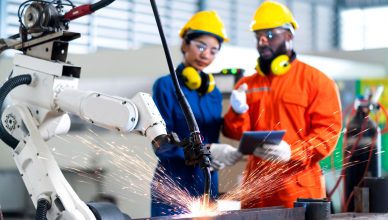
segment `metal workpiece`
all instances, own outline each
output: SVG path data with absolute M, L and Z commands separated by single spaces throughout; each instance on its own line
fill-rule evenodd
M 193 217 L 193 216 L 188 217 L 188 215 L 170 216 L 157 217 L 137 219 L 140 220 L 170 220 L 174 219 L 183 220 L 239 220 L 305 220 L 305 208 L 301 207 L 293 208 L 271 207 L 266 208 L 262 208 L 248 209 L 229 211 L 225 212 L 220 212 L 218 215 L 210 216 Z
M 369 219 L 378 220 L 387 220 L 388 218 L 388 213 L 383 214 L 373 213 L 355 213 L 351 212 L 353 213 L 342 213 L 334 214 L 331 216 L 331 220 L 371 220 Z
M 386 177 L 365 177 L 363 181 L 363 186 L 368 189 L 369 195 L 368 193 L 369 199 L 368 197 L 369 207 L 369 212 L 374 213 L 386 213 L 386 219 L 388 219 L 388 178 Z
M 331 219 L 330 213 L 331 215 L 330 207 L 331 203 L 325 199 L 318 199 L 302 198 L 298 198 L 296 202 L 294 202 L 294 207 L 304 207 L 306 210 L 305 214 L 305 218 L 308 220 L 327 220 Z

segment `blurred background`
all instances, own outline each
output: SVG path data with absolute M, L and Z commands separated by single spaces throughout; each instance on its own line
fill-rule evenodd
M 367 90 L 382 84 L 387 90 L 388 82 L 388 31 L 386 22 L 388 18 L 388 0 L 285 0 L 280 2 L 285 3 L 292 11 L 300 27 L 296 32 L 294 47 L 300 59 L 317 68 L 335 79 L 340 89 L 345 122 L 349 114 L 345 110 L 352 107 L 353 101 Z M 70 42 L 68 61 L 82 67 L 80 89 L 91 90 L 129 98 L 139 91 L 151 93 L 152 83 L 159 77 L 168 73 L 168 68 L 150 4 L 148 0 L 116 0 L 113 4 L 91 15 L 70 22 L 70 31 L 81 33 L 81 38 Z M 154 155 L 148 139 L 133 135 L 122 135 L 89 125 L 73 116 L 71 131 L 68 135 L 53 138 L 49 144 L 66 177 L 83 200 L 109 200 L 117 203 L 122 210 L 134 218 L 150 217 L 150 204 L 149 185 L 157 159 Z M 234 0 L 158 0 L 157 4 L 175 66 L 181 61 L 179 30 L 195 12 L 203 10 L 216 10 L 225 23 L 227 32 L 231 41 L 223 46 L 214 63 L 205 70 L 210 73 L 220 73 L 224 69 L 230 69 L 225 74 L 235 79 L 238 73 L 246 75 L 253 74 L 258 54 L 255 48 L 256 43 L 253 33 L 249 31 L 249 25 L 254 12 L 262 1 Z M 13 160 L 11 149 L 1 142 L 0 147 L 0 205 L 5 218 L 30 219 L 34 214 L 33 207 Z M 18 23 L 17 10 L 23 0 L 0 0 L 0 39 L 18 33 Z M 340 175 L 343 161 L 342 152 L 343 139 L 341 138 L 333 155 L 322 161 L 328 188 L 332 188 Z M 233 167 L 222 170 L 220 182 L 220 191 L 225 192 L 238 185 L 245 162 L 242 161 Z M 6 51 L 0 55 L 0 78 L 3 83 L 12 70 L 14 51 Z M 234 81 L 227 77 L 216 77 L 217 83 L 224 94 L 224 111 L 228 108 L 228 94 L 232 90 Z M 383 176 L 388 176 L 388 156 L 385 151 L 388 147 L 388 136 L 383 134 L 381 139 L 382 147 L 381 155 Z M 336 210 L 339 212 L 341 185 L 332 198 Z M 388 91 L 384 91 L 380 101 L 383 106 L 388 106 Z M 376 121 L 383 130 L 386 119 L 383 113 Z M 95 2 L 91 0 L 73 0 L 74 5 L 78 5 Z M 238 143 L 222 138 L 226 142 L 232 142 L 236 147 Z

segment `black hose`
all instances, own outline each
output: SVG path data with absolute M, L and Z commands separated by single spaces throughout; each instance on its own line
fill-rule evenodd
M 50 203 L 47 199 L 39 199 L 37 203 L 36 215 L 35 220 L 47 220 L 47 211 L 51 208 L 51 204 Z
M 204 193 L 207 198 L 210 194 L 211 177 L 210 174 L 210 151 L 206 148 L 202 142 L 202 137 L 200 133 L 199 128 L 195 119 L 194 115 L 190 106 L 179 85 L 178 79 L 175 70 L 165 36 L 163 30 L 160 19 L 155 0 L 150 0 L 152 8 L 159 32 L 166 57 L 169 69 L 173 82 L 177 98 L 181 108 L 184 114 L 191 136 L 191 140 L 193 141 L 192 146 L 194 149 L 194 151 L 198 153 L 199 164 L 204 173 L 205 180 Z
M 150 0 L 151 2 L 152 8 L 155 15 L 155 18 L 158 28 L 162 43 L 166 57 L 170 73 L 170 74 L 172 78 L 178 101 L 184 114 L 187 123 L 189 127 L 190 132 L 198 132 L 199 134 L 199 129 L 196 121 L 192 111 L 189 105 L 187 100 L 184 95 L 179 85 L 178 79 L 175 70 L 170 53 L 166 40 L 161 23 L 160 18 L 155 1 L 154 0 Z
M 209 196 L 210 196 L 211 184 L 211 173 L 210 168 L 205 168 L 207 169 L 203 169 L 204 177 L 204 182 L 205 180 L 204 187 L 204 193 L 208 195 Z M 210 164 L 210 161 L 209 162 Z
M 13 77 L 6 81 L 0 89 L 0 107 L 2 107 L 6 97 L 10 91 L 11 91 L 16 87 L 25 84 L 30 84 L 32 80 L 32 79 L 31 75 L 27 74 L 23 75 L 21 75 Z M 1 121 L 0 124 L 0 137 L 3 142 L 4 142 L 13 149 L 15 149 L 19 142 L 19 141 L 7 132 L 3 125 L 3 121 Z M 2 113 L 2 112 L 1 112 L 0 117 L 1 119 Z
M 95 3 L 90 6 L 92 12 L 94 12 L 104 7 L 105 7 L 115 1 L 116 0 L 102 0 L 100 1 Z

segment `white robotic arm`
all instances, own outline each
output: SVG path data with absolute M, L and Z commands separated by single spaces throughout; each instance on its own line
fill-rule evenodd
M 110 96 L 94 92 L 89 92 L 73 89 L 65 89 L 59 93 L 56 99 L 56 103 L 60 110 L 73 113 L 90 122 L 98 126 L 121 132 L 133 132 L 147 137 L 153 140 L 160 135 L 166 134 L 166 127 L 164 122 L 150 95 L 145 93 L 138 93 L 131 99 Z
M 188 118 L 191 135 L 189 139 L 180 142 L 176 135 L 166 133 L 166 126 L 150 95 L 140 92 L 131 99 L 105 95 L 100 93 L 78 90 L 78 82 L 82 68 L 66 63 L 68 41 L 78 38 L 80 33 L 67 32 L 69 21 L 93 12 L 110 4 L 116 0 L 101 0 L 93 4 L 74 7 L 70 0 L 52 1 L 26 0 L 19 7 L 18 14 L 20 25 L 20 32 L 9 39 L 4 40 L 0 39 L 0 52 L 9 49 L 15 49 L 24 52 L 15 56 L 12 77 L 0 89 L 0 103 L 2 103 L 9 92 L 11 99 L 11 105 L 5 108 L 1 115 L 0 132 L 0 138 L 13 149 L 13 157 L 32 200 L 37 210 L 37 219 L 58 219 L 95 220 L 97 215 L 101 219 L 113 219 L 118 220 L 125 219 L 121 212 L 110 212 L 104 216 L 99 211 L 99 205 L 86 204 L 81 201 L 64 177 L 46 142 L 51 137 L 68 132 L 71 124 L 68 113 L 74 114 L 98 126 L 122 132 L 132 132 L 148 137 L 155 148 L 166 142 L 183 145 L 185 152 L 185 156 L 191 164 L 200 163 L 205 173 L 205 195 L 207 199 L 210 191 L 209 150 L 204 147 L 199 130 L 182 92 L 178 93 L 183 97 L 180 103 Z M 69 12 L 62 14 L 65 5 L 73 7 Z M 156 9 L 155 2 L 151 1 L 152 6 Z M 108 209 L 113 210 L 114 206 Z M 101 210 L 106 210 L 104 206 Z
M 94 92 L 83 91 L 77 89 L 80 67 L 57 61 L 51 61 L 20 54 L 15 56 L 14 60 L 13 77 L 31 75 L 32 77 L 31 83 L 14 88 L 10 93 L 12 104 L 5 109 L 1 119 L 6 132 L 12 135 L 17 141 L 17 146 L 14 146 L 14 159 L 21 174 L 35 207 L 39 208 L 39 200 L 45 201 L 50 208 L 45 215 L 50 219 L 95 219 L 94 215 L 84 202 L 80 200 L 63 176 L 58 165 L 50 151 L 46 141 L 55 135 L 65 133 L 70 129 L 70 120 L 67 113 L 72 113 L 98 126 L 122 132 L 133 132 L 147 137 L 155 143 L 168 137 L 165 124 L 150 95 L 145 93 L 137 93 L 132 99 L 110 96 Z
M 11 96 L 13 102 L 27 105 L 40 127 L 47 128 L 41 130 L 41 134 L 46 140 L 58 133 L 65 133 L 67 126 L 67 119 L 62 117 L 64 113 L 72 113 L 98 126 L 121 132 L 133 132 L 148 137 L 151 141 L 160 135 L 166 135 L 166 128 L 165 123 L 150 95 L 145 93 L 138 93 L 131 99 L 112 96 L 90 91 L 85 91 L 77 89 L 79 79 L 69 74 L 80 68 L 65 63 L 48 61 L 20 54 L 15 56 L 14 61 L 14 76 L 26 74 L 31 74 L 33 78 L 29 86 L 22 86 L 13 90 Z M 45 124 L 52 124 L 52 119 L 60 116 L 63 118 L 57 120 L 55 129 L 51 126 Z M 10 133 L 17 132 L 10 130 Z

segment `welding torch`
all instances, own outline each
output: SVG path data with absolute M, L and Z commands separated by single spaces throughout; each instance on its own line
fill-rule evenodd
M 68 21 L 76 19 L 85 15 L 91 14 L 100 9 L 107 6 L 108 5 L 115 1 L 116 0 L 100 0 L 100 1 L 93 4 L 87 4 L 76 7 L 72 9 L 65 14 L 64 14 L 63 18 Z
M 210 174 L 210 153 L 209 148 L 205 146 L 202 142 L 202 137 L 199 130 L 198 126 L 191 108 L 180 87 L 178 80 L 166 40 L 161 23 L 155 0 L 150 0 L 152 8 L 159 32 L 167 61 L 169 70 L 171 75 L 179 104 L 184 114 L 191 136 L 181 142 L 181 146 L 184 148 L 185 162 L 188 165 L 194 165 L 198 164 L 203 171 L 205 179 L 204 184 L 203 206 L 208 207 L 210 196 L 211 175 Z

